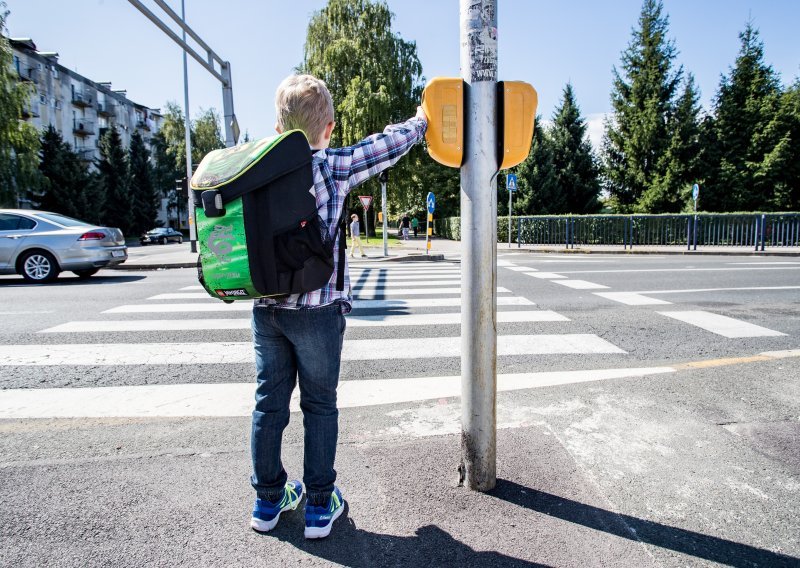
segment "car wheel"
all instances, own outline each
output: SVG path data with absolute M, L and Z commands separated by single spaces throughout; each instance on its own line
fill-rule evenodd
M 72 272 L 75 274 L 81 279 L 86 279 L 92 276 L 98 272 L 100 268 L 92 268 L 94 269 L 77 270 Z
M 181 235 L 178 239 L 178 244 L 182 244 L 183 242 L 183 238 Z
M 167 243 L 167 239 L 165 237 L 161 237 L 159 240 L 159 244 L 164 245 L 168 244 Z
M 20 272 L 24 279 L 29 282 L 40 283 L 50 282 L 57 278 L 59 272 L 59 268 L 55 259 L 51 254 L 43 251 L 32 251 L 25 254 L 20 261 Z

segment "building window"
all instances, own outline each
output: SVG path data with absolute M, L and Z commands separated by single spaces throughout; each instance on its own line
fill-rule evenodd
M 21 74 L 20 67 L 20 59 L 19 57 L 15 55 L 13 58 L 13 62 L 18 74 Z

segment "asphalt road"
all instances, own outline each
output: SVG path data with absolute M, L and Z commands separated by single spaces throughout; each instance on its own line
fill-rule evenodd
M 302 537 L 302 515 L 287 516 L 268 537 L 246 529 L 250 504 L 247 399 L 240 400 L 254 374 L 248 355 L 247 311 L 187 311 L 173 305 L 220 306 L 199 296 L 193 269 L 133 272 L 103 271 L 87 282 L 65 276 L 49 286 L 28 286 L 15 277 L 0 277 L 0 541 L 0 564 L 17 566 L 182 565 L 236 565 L 457 566 L 684 566 L 689 565 L 800 566 L 800 261 L 790 258 L 500 254 L 498 273 L 498 377 L 498 488 L 484 496 L 458 487 L 455 469 L 459 457 L 458 334 L 458 257 L 424 266 L 360 264 L 352 272 L 362 300 L 443 300 L 450 305 L 374 307 L 356 302 L 347 330 L 340 396 L 341 435 L 337 466 L 349 510 L 326 543 L 306 543 Z M 291 473 L 302 471 L 302 425 L 296 413 L 285 435 L 285 462 Z M 174 385 L 177 393 L 189 388 L 218 388 L 205 403 L 195 390 L 171 400 L 144 385 Z M 213 362 L 195 363 L 207 354 Z

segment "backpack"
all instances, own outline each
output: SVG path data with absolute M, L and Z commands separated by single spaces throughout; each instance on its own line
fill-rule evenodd
M 191 192 L 195 209 L 199 249 L 198 278 L 209 295 L 227 302 L 267 297 L 280 298 L 319 289 L 329 281 L 334 269 L 333 243 L 328 227 L 318 214 L 312 172 L 312 152 L 303 131 L 293 130 L 280 135 L 229 148 L 212 151 L 203 158 L 191 180 Z M 343 288 L 344 247 L 340 246 L 340 266 L 337 289 Z

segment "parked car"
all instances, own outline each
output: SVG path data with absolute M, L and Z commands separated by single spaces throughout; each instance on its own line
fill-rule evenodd
M 155 228 L 140 236 L 140 242 L 142 246 L 149 244 L 156 243 L 164 245 L 171 241 L 179 243 L 183 242 L 183 234 L 172 228 Z
M 127 260 L 127 250 L 122 232 L 116 228 L 99 226 L 55 213 L 31 210 L 0 209 L 0 274 L 20 274 L 26 281 L 40 283 L 55 280 L 61 271 L 71 271 L 81 278 L 87 278 L 93 275 L 101 268 L 117 265 Z

